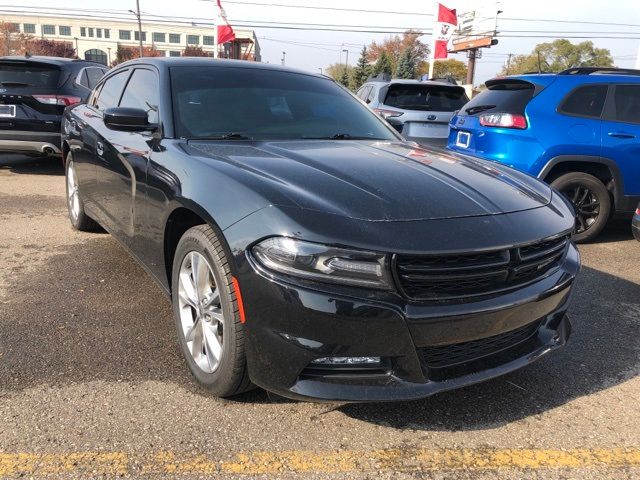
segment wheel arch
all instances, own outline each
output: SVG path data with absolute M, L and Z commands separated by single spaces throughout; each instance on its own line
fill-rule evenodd
M 230 249 L 221 229 L 215 220 L 202 208 L 199 205 L 190 203 L 177 203 L 167 218 L 164 229 L 163 236 L 164 264 L 168 290 L 171 291 L 172 285 L 172 271 L 174 256 L 178 243 L 186 231 L 195 226 L 205 224 L 212 228 L 220 241 L 225 251 L 231 270 L 235 270 Z
M 71 151 L 70 146 L 67 140 L 63 139 L 61 147 L 62 147 L 62 160 L 63 166 L 66 166 L 66 161 L 68 153 Z
M 624 189 L 623 179 L 619 169 L 615 162 L 609 158 L 597 156 L 575 155 L 562 155 L 553 158 L 546 163 L 537 178 L 550 183 L 561 175 L 570 172 L 580 172 L 590 174 L 602 181 L 612 196 L 614 208 L 616 208 L 623 203 Z

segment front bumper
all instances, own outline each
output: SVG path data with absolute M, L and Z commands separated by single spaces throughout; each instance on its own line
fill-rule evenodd
M 571 245 L 559 269 L 547 277 L 520 289 L 494 297 L 456 304 L 413 304 L 400 300 L 366 299 L 314 290 L 274 278 L 255 268 L 241 278 L 247 321 L 247 359 L 250 376 L 257 385 L 286 397 L 330 401 L 388 401 L 418 399 L 440 392 L 472 384 L 521 368 L 566 343 L 571 330 L 566 314 L 575 276 L 580 266 L 578 251 Z M 497 339 L 508 339 L 512 332 L 529 332 L 516 343 L 502 345 L 498 350 L 450 365 L 430 363 L 430 351 L 453 351 L 495 343 Z M 311 360 L 328 356 L 353 357 L 370 356 L 383 357 L 384 363 L 380 368 L 365 370 L 309 369 Z
M 5 152 L 25 153 L 45 155 L 60 155 L 61 138 L 60 133 L 54 132 L 15 131 L 10 130 L 0 130 L 0 151 Z

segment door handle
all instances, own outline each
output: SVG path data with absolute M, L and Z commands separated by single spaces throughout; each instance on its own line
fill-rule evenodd
M 626 139 L 631 139 L 635 138 L 635 135 L 623 132 L 610 132 L 609 131 L 608 136 L 617 138 Z
M 97 142 L 96 145 L 96 151 L 99 156 L 102 156 L 104 152 L 104 147 L 102 143 L 103 142 Z

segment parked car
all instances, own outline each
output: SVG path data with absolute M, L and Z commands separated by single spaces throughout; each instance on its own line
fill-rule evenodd
M 632 229 L 634 237 L 639 241 L 640 241 L 640 203 L 636 209 L 632 222 Z
M 576 241 L 590 241 L 600 233 L 614 212 L 630 217 L 640 198 L 640 121 L 640 71 L 611 68 L 592 68 L 582 67 L 566 70 L 557 74 L 530 74 L 493 79 L 486 82 L 487 89 L 465 105 L 451 121 L 448 148 L 515 167 L 548 182 L 569 198 L 575 207 L 577 220 L 575 234 Z
M 444 82 L 408 80 L 384 80 L 381 76 L 368 80 L 355 94 L 370 107 L 384 118 L 407 139 L 423 144 L 445 146 L 447 141 L 449 128 L 448 124 L 455 112 L 469 100 L 463 87 Z
M 575 221 L 569 203 L 544 183 L 509 168 L 461 156 L 438 153 L 404 141 L 382 120 L 330 78 L 265 64 L 208 59 L 167 57 L 129 61 L 110 71 L 92 93 L 87 103 L 66 110 L 63 125 L 69 216 L 73 227 L 84 231 L 100 225 L 118 239 L 146 269 L 172 300 L 179 346 L 194 377 L 218 396 L 234 395 L 255 384 L 290 398 L 360 401 L 411 399 L 473 383 L 520 368 L 565 343 L 571 329 L 566 314 L 580 256 L 569 237 Z
M 60 134 L 62 113 L 65 107 L 85 101 L 90 92 L 107 70 L 103 65 L 88 61 L 54 57 L 22 56 L 18 57 L 0 57 L 0 152 L 17 152 L 40 155 L 60 155 Z

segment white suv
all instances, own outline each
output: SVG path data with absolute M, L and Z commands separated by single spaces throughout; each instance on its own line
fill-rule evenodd
M 426 144 L 445 146 L 447 142 L 449 123 L 454 114 L 458 110 L 469 100 L 463 87 L 444 82 L 432 81 L 404 80 L 385 80 L 378 77 L 368 80 L 355 94 L 370 107 L 384 118 L 407 139 Z

